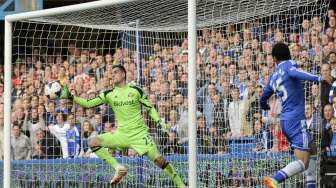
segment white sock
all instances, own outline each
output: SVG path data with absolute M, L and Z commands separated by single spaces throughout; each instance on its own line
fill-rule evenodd
M 294 161 L 290 163 L 285 167 L 281 170 L 286 173 L 288 177 L 290 177 L 297 174 L 298 173 L 305 171 L 304 163 L 300 160 L 296 160 L 298 161 Z
M 304 172 L 306 177 L 306 182 L 307 188 L 314 188 L 316 185 L 316 178 L 315 180 L 316 173 L 315 168 L 316 170 L 316 159 L 312 157 L 311 157 L 309 162 L 309 166 L 307 170 Z
M 273 177 L 273 179 L 278 180 L 276 181 L 281 182 L 288 178 L 301 172 L 305 171 L 304 163 L 300 160 L 298 160 L 290 163 L 285 167 L 277 172 Z

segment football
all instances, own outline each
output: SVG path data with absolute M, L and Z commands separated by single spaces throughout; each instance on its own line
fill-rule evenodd
M 52 81 L 54 82 L 49 82 L 49 83 L 45 85 L 45 89 L 44 90 L 45 96 L 46 96 L 50 99 L 55 99 L 59 98 L 60 95 L 62 90 L 62 87 L 60 83 L 56 81 Z

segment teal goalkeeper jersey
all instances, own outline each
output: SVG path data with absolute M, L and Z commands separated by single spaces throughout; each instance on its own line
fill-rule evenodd
M 114 87 L 113 89 L 100 93 L 98 97 L 91 99 L 86 99 L 75 96 L 73 98 L 74 102 L 79 105 L 86 108 L 91 108 L 96 107 L 103 104 L 107 104 L 111 106 L 115 114 L 117 127 L 118 130 L 127 133 L 134 132 L 138 132 L 144 130 L 148 130 L 148 128 L 145 124 L 144 119 L 142 113 L 141 106 L 143 105 L 152 119 L 156 122 L 160 121 L 159 114 L 143 92 L 142 89 L 133 85 L 127 84 L 123 87 Z

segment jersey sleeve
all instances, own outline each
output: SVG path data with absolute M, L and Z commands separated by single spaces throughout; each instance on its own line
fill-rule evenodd
M 299 69 L 294 66 L 291 66 L 288 71 L 288 75 L 293 78 L 298 78 L 296 79 L 311 81 L 318 82 L 322 79 L 320 77 L 315 75 Z
M 77 104 L 85 108 L 91 108 L 99 106 L 105 103 L 105 97 L 106 93 L 104 92 L 105 93 L 101 93 L 96 97 L 91 99 L 87 99 L 76 96 L 73 97 L 73 101 Z
M 262 95 L 260 99 L 260 105 L 262 109 L 268 109 L 269 107 L 268 103 L 267 102 L 270 97 L 271 97 L 274 92 L 270 85 L 270 82 L 268 82 L 268 83 L 264 89 Z
M 161 120 L 160 117 L 159 113 L 157 111 L 154 106 L 149 100 L 147 96 L 148 95 L 145 95 L 142 89 L 136 86 L 130 86 L 135 89 L 139 92 L 139 101 L 145 108 L 149 115 L 155 122 L 159 122 Z

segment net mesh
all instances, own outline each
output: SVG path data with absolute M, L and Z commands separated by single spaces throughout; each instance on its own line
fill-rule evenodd
M 137 1 L 114 5 L 106 7 L 87 10 L 46 17 L 36 18 L 29 20 L 40 22 L 46 22 L 56 24 L 62 24 L 113 30 L 135 30 L 136 28 L 134 24 L 135 20 L 140 19 L 139 29 L 149 31 L 187 31 L 187 1 L 183 0 L 170 0 L 166 1 L 162 0 L 155 1 L 151 0 L 145 0 L 143 1 Z M 285 13 L 290 10 L 299 11 L 299 7 L 304 7 L 304 11 L 307 15 L 320 10 L 315 8 L 329 4 L 328 3 L 311 0 L 305 0 L 277 1 L 257 0 L 253 1 L 249 0 L 243 0 L 238 2 L 233 0 L 226 1 L 222 0 L 199 0 L 197 3 L 197 24 L 199 28 L 231 23 L 241 23 L 253 21 L 257 18 L 269 17 L 269 15 L 277 15 Z M 295 19 L 293 16 L 288 18 Z
M 127 71 L 127 81 L 136 83 L 141 86 L 151 102 L 155 105 L 161 117 L 170 127 L 169 136 L 164 136 L 144 112 L 149 130 L 162 154 L 172 163 L 181 177 L 187 182 L 188 162 L 187 91 L 188 61 L 187 20 L 187 0 L 153 1 L 147 0 L 132 2 L 76 12 L 24 20 L 15 22 L 13 32 L 13 125 L 19 125 L 31 144 L 24 145 L 31 150 L 29 157 L 21 151 L 14 153 L 12 176 L 13 185 L 20 187 L 109 187 L 109 181 L 114 172 L 111 168 L 101 161 L 88 149 L 87 142 L 91 136 L 105 132 L 114 132 L 117 126 L 112 109 L 107 104 L 91 109 L 85 109 L 67 100 L 50 101 L 43 94 L 44 84 L 57 79 L 63 84 L 67 84 L 84 98 L 92 98 L 111 87 L 112 64 L 122 63 Z M 225 1 L 207 0 L 198 0 L 197 5 L 197 20 L 198 36 L 197 51 L 197 109 L 198 187 L 262 187 L 262 176 L 271 175 L 294 159 L 293 155 L 279 125 L 280 99 L 274 96 L 270 101 L 271 111 L 262 111 L 259 106 L 260 95 L 274 67 L 271 54 L 272 44 L 282 41 L 289 45 L 293 59 L 297 60 L 302 69 L 319 74 L 324 55 L 322 51 L 325 15 L 330 1 L 300 0 L 277 1 L 255 0 Z M 112 155 L 129 168 L 129 175 L 116 187 L 176 187 L 148 158 L 137 155 L 133 149 L 119 151 L 110 151 Z M 319 115 L 321 111 L 317 85 L 305 83 L 306 102 L 314 115 Z M 305 183 L 305 175 L 297 175 L 284 182 L 283 187 L 302 187 Z M 312 126 L 316 144 L 320 145 L 320 128 Z M 71 130 L 62 128 L 71 124 L 76 125 Z M 24 148 L 16 144 L 13 151 Z

